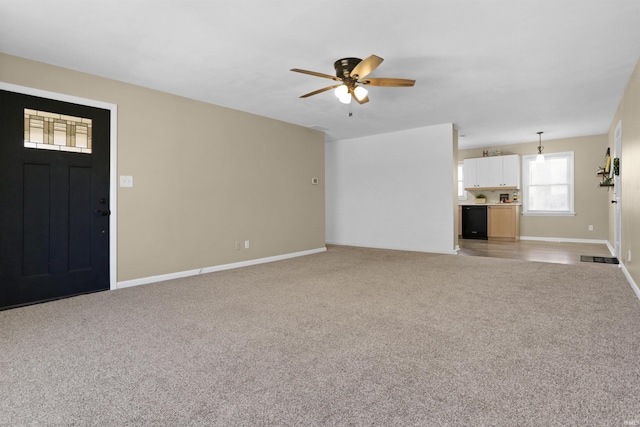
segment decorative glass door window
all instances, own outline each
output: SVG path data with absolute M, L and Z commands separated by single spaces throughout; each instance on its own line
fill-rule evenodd
M 24 147 L 29 148 L 63 151 L 80 153 L 91 154 L 92 124 L 92 120 L 87 118 L 83 118 L 48 112 L 24 109 Z

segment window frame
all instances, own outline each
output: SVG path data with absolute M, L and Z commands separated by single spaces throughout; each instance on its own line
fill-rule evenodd
M 522 215 L 527 216 L 575 216 L 575 175 L 574 152 L 569 150 L 568 152 L 563 152 L 544 154 L 545 160 L 557 158 L 561 158 L 568 159 L 568 168 L 567 172 L 568 176 L 568 209 L 560 211 L 538 210 L 533 210 L 529 209 L 529 176 L 530 163 L 536 162 L 537 155 L 522 155 Z
M 463 201 L 468 199 L 468 193 L 466 189 L 464 187 L 464 161 L 459 161 L 457 167 L 457 172 L 458 170 L 457 177 L 457 181 L 458 189 L 462 181 L 462 188 L 463 192 L 461 196 L 458 192 L 458 200 Z

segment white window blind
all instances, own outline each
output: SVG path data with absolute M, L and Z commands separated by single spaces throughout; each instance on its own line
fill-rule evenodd
M 523 215 L 575 215 L 574 208 L 574 152 L 569 152 L 544 154 L 544 162 L 536 162 L 536 155 L 522 156 L 523 168 Z

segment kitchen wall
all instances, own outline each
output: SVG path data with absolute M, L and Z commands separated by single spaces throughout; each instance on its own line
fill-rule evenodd
M 324 134 L 314 130 L 99 77 L 7 55 L 0 54 L 0 81 L 28 87 L 101 101 L 118 105 L 118 175 L 133 175 L 134 188 L 118 188 L 117 281 L 124 281 L 324 248 L 325 244 L 324 191 Z M 237 250 L 236 242 L 250 240 L 250 248 Z M 319 179 L 319 185 L 311 185 L 312 176 Z
M 609 238 L 609 222 L 608 215 L 612 190 L 598 187 L 599 178 L 596 174 L 598 166 L 604 166 L 604 160 L 608 142 L 607 135 L 599 135 L 551 140 L 545 140 L 543 133 L 542 144 L 546 153 L 574 151 L 574 177 L 575 181 L 574 208 L 576 215 L 567 217 L 529 216 L 521 216 L 521 237 L 564 239 L 573 239 L 605 241 Z M 466 158 L 482 157 L 483 150 L 501 150 L 503 155 L 510 154 L 530 155 L 537 154 L 538 141 L 537 135 L 533 135 L 535 142 L 464 150 L 459 150 L 457 158 L 461 161 Z M 506 191 L 488 192 L 482 191 L 488 194 L 490 198 L 497 200 L 498 193 Z M 593 231 L 589 231 L 589 225 L 593 225 Z M 519 192 L 520 200 L 523 192 Z
M 621 186 L 622 198 L 621 202 L 622 216 L 621 261 L 635 283 L 640 285 L 640 169 L 637 165 L 640 165 L 640 61 L 638 61 L 611 124 L 608 136 L 608 141 L 613 153 L 614 141 L 614 132 L 619 121 L 622 125 L 622 149 L 620 167 Z M 614 235 L 613 224 L 614 213 L 612 204 L 608 204 L 609 224 L 609 241 L 614 245 Z
M 348 245 L 445 253 L 454 253 L 457 235 L 454 219 L 457 214 L 456 197 L 455 167 L 457 142 L 452 123 L 360 138 L 326 142 L 326 162 L 327 192 L 326 196 L 327 242 Z

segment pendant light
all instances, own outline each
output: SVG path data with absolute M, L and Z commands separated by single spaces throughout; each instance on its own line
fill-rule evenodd
M 539 135 L 539 140 L 538 153 L 536 157 L 536 162 L 541 163 L 545 161 L 544 156 L 541 151 L 545 148 L 541 145 L 541 136 L 543 132 L 541 131 L 536 133 Z

